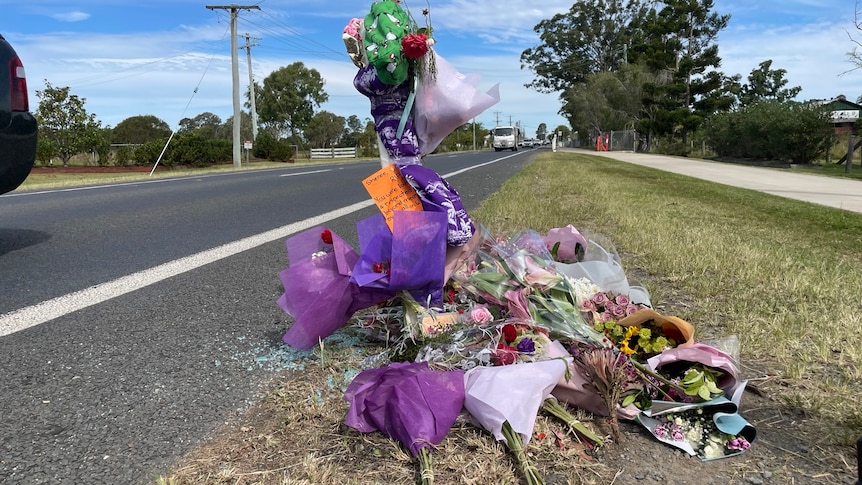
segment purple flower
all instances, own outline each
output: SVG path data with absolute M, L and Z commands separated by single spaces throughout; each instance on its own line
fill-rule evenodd
M 640 308 L 636 305 L 632 304 L 628 304 L 625 309 L 626 315 L 630 315 L 637 312 Z
M 659 425 L 655 427 L 654 431 L 654 435 L 657 437 L 662 438 L 666 438 L 668 435 L 668 430 L 663 425 Z
M 727 448 L 731 450 L 746 450 L 750 448 L 750 443 L 743 437 L 737 437 L 728 441 Z
M 631 302 L 630 298 L 627 295 L 623 294 L 619 294 L 614 298 L 614 302 L 619 305 L 624 307 L 628 306 Z
M 606 304 L 609 300 L 607 294 L 603 292 L 599 292 L 592 296 L 591 300 L 598 306 L 602 306 Z
M 533 340 L 529 337 L 525 337 L 520 340 L 517 344 L 517 348 L 518 352 L 523 353 L 531 353 L 535 352 L 535 344 Z
M 612 315 L 617 318 L 621 318 L 625 316 L 626 316 L 626 307 L 619 305 L 614 305 L 611 307 L 609 307 L 609 310 Z

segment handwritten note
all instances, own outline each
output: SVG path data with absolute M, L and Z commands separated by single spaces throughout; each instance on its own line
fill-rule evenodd
M 383 215 L 391 231 L 393 226 L 393 213 L 397 210 L 422 210 L 422 205 L 419 197 L 394 164 L 385 167 L 363 180 L 363 184 Z

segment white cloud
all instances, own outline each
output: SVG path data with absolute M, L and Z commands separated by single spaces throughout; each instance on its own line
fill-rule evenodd
M 77 11 L 73 11 L 71 12 L 55 13 L 50 15 L 53 19 L 63 22 L 78 22 L 83 21 L 88 19 L 92 16 L 88 13 Z

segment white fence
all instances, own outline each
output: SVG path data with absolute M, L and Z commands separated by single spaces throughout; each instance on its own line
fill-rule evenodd
M 348 148 L 312 148 L 310 156 L 311 159 L 324 159 L 347 158 L 357 158 L 357 151 L 356 147 L 350 147 Z

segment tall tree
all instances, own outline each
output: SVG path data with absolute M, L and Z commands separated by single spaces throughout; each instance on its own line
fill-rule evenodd
M 779 102 L 790 101 L 798 95 L 802 88 L 798 86 L 789 88 L 785 88 L 789 81 L 784 77 L 787 72 L 785 69 L 771 69 L 772 63 L 771 59 L 760 63 L 758 68 L 752 70 L 748 77 L 748 83 L 740 86 L 739 99 L 740 106 L 745 107 L 759 100 L 774 100 Z
M 333 147 L 337 145 L 339 141 L 345 133 L 345 119 L 330 112 L 326 111 L 322 111 L 315 114 L 309 122 L 305 131 L 305 137 L 310 146 L 317 148 Z
M 569 121 L 573 128 L 591 139 L 602 131 L 632 129 L 645 113 L 642 99 L 644 95 L 643 86 L 651 79 L 648 72 L 640 65 L 625 65 L 617 72 L 594 73 L 589 76 L 585 82 L 569 89 L 563 96 L 564 104 L 560 111 Z
M 733 99 L 710 96 L 717 90 L 721 89 L 726 78 L 722 73 L 716 70 L 721 62 L 716 41 L 719 32 L 727 27 L 731 15 L 719 15 L 713 11 L 713 0 L 665 0 L 663 8 L 659 11 L 652 10 L 647 17 L 644 29 L 631 50 L 632 60 L 643 62 L 657 74 L 656 80 L 645 85 L 647 97 L 647 109 L 654 110 L 655 116 L 641 120 L 640 130 L 661 135 L 681 136 L 684 147 L 688 134 L 700 126 L 705 118 L 721 107 L 729 108 Z
M 45 79 L 45 90 L 36 90 L 36 94 L 40 101 L 35 114 L 39 124 L 39 144 L 47 145 L 41 149 L 40 153 L 49 153 L 60 158 L 64 167 L 68 165 L 70 159 L 75 155 L 93 150 L 104 143 L 103 134 L 101 130 L 101 122 L 97 120 L 95 114 L 88 114 L 85 107 L 86 99 L 70 93 L 70 87 L 54 87 Z
M 590 73 L 613 71 L 626 62 L 627 49 L 633 36 L 641 27 L 649 8 L 654 2 L 650 0 L 586 0 L 575 2 L 567 12 L 542 21 L 533 28 L 541 40 L 540 45 L 525 50 L 521 55 L 521 68 L 528 67 L 535 73 L 535 79 L 525 86 L 547 93 L 563 91 L 575 84 L 584 82 Z
M 282 135 L 289 133 L 295 138 L 303 131 L 311 120 L 315 112 L 315 108 L 328 100 L 328 95 L 323 89 L 324 81 L 318 70 L 306 68 L 302 62 L 296 62 L 287 66 L 275 70 L 263 80 L 263 86 L 255 90 L 258 96 L 256 106 L 260 122 L 277 131 Z
M 547 124 L 545 123 L 540 123 L 537 129 L 536 134 L 537 139 L 543 141 L 546 139 L 547 135 Z
M 345 133 L 341 141 L 342 145 L 348 147 L 352 146 L 357 147 L 361 145 L 362 143 L 364 131 L 364 127 L 362 122 L 357 115 L 350 115 L 346 121 L 346 128 Z
M 849 32 L 847 32 L 849 39 L 854 45 L 852 50 L 847 54 L 849 60 L 855 67 L 842 74 L 858 69 L 862 69 L 862 53 L 859 49 L 862 45 L 862 41 Z M 860 2 L 857 0 L 855 5 L 854 16 L 854 25 L 857 31 L 862 32 L 862 7 L 860 7 Z
M 182 133 L 197 133 L 209 139 L 219 139 L 227 137 L 230 131 L 223 134 L 220 131 L 222 127 L 222 121 L 219 116 L 211 112 L 203 112 L 192 118 L 183 118 L 179 123 L 179 127 L 178 131 Z
M 166 122 L 155 116 L 151 115 L 130 116 L 119 123 L 112 130 L 111 137 L 112 143 L 129 144 L 133 144 L 137 145 L 145 143 L 151 140 L 168 137 L 171 133 L 171 128 Z

